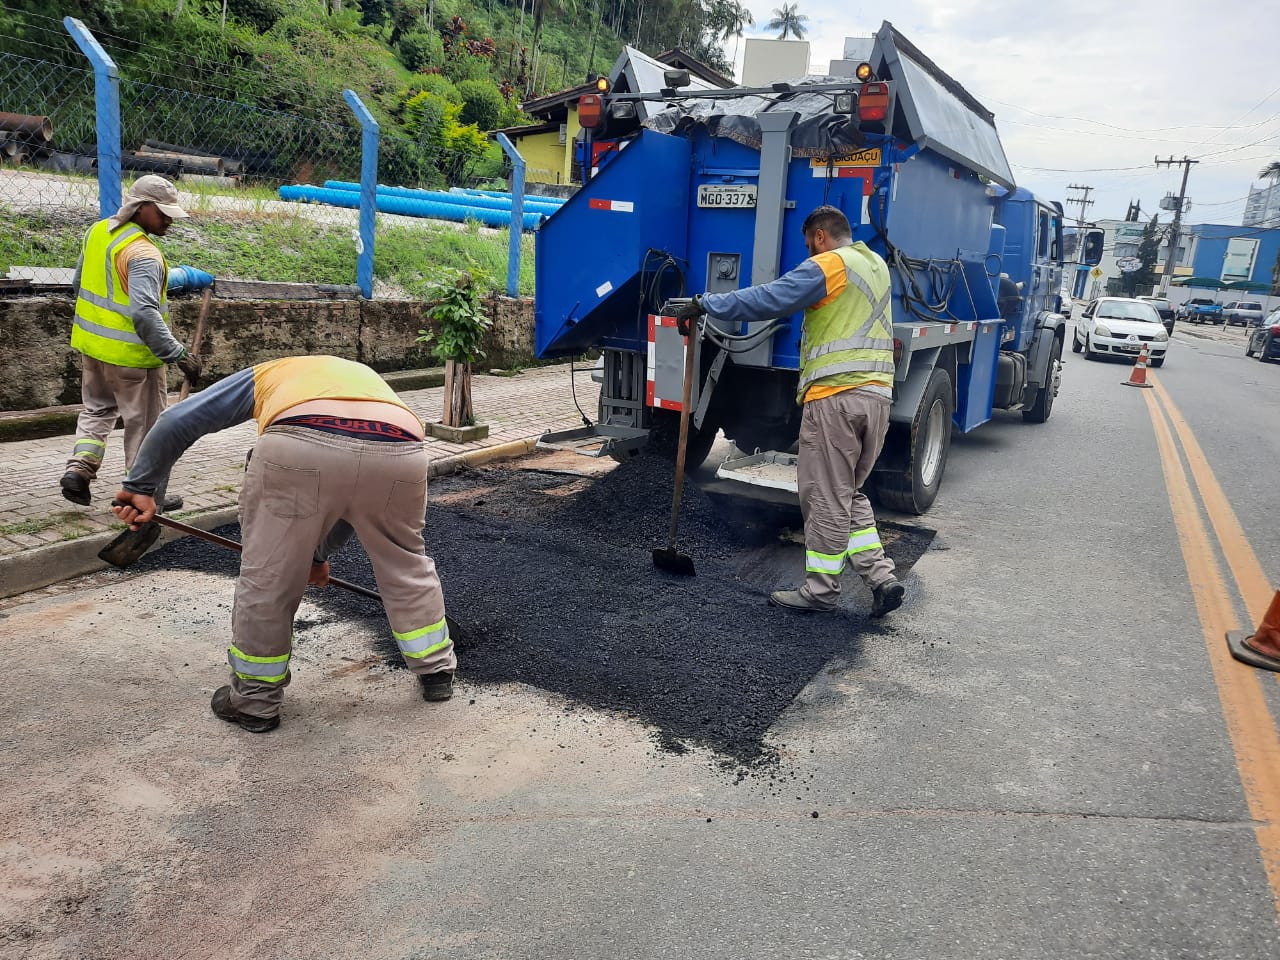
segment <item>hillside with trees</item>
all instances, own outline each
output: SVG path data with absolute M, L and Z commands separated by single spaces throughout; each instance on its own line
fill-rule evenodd
M 128 79 L 324 120 L 341 110 L 341 89 L 354 88 L 383 122 L 416 139 L 431 139 L 450 149 L 485 149 L 480 132 L 523 122 L 518 103 L 584 81 L 590 72 L 607 72 L 625 42 L 652 53 L 678 46 L 717 69 L 729 71 L 719 45 L 752 21 L 735 0 L 277 0 L 3 0 L 0 4 L 0 52 L 84 68 L 84 61 L 67 41 L 60 19 L 68 15 L 79 18 L 98 36 Z

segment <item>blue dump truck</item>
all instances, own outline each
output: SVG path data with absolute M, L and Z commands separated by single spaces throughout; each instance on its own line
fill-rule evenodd
M 1060 311 L 1063 217 L 1061 204 L 1038 198 L 1014 181 L 990 112 L 886 22 L 854 78 L 809 79 L 757 89 L 683 91 L 685 71 L 666 71 L 661 93 L 629 92 L 623 83 L 581 102 L 578 114 L 591 135 L 581 155 L 588 180 L 539 230 L 536 243 L 536 347 L 541 358 L 601 353 L 598 423 L 542 437 L 541 446 L 624 458 L 656 435 L 673 436 L 681 408 L 684 340 L 660 308 L 669 298 L 735 289 L 772 280 L 807 257 L 800 224 L 814 207 L 832 203 L 847 215 L 858 239 L 885 258 L 892 272 L 896 369 L 890 431 L 872 480 L 879 501 L 904 512 L 923 513 L 933 504 L 942 481 L 953 429 L 968 432 L 992 419 L 994 410 L 1018 411 L 1031 423 L 1047 421 L 1060 385 L 1066 320 Z M 721 430 L 742 454 L 718 466 L 719 478 L 792 492 L 800 413 L 796 402 L 801 314 L 734 327 L 707 316 L 698 328 L 688 463 L 701 464 Z M 1085 260 L 1096 264 L 1101 255 L 1102 231 L 1089 231 L 1084 238 Z

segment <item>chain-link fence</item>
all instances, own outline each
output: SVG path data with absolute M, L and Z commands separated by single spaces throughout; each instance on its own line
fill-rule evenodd
M 110 189 L 111 178 L 98 169 L 98 123 L 119 131 L 121 188 L 126 193 L 135 177 L 154 172 L 173 181 L 191 218 L 176 222 L 163 242 L 171 264 L 187 263 L 226 278 L 342 284 L 356 283 L 362 130 L 347 103 L 338 101 L 324 120 L 121 77 L 118 82 L 119 117 L 98 115 L 94 71 L 0 52 L 0 212 L 10 224 L 0 235 L 0 279 L 14 267 L 73 267 L 85 229 L 99 218 L 99 179 Z M 458 205 L 457 190 L 510 190 L 512 161 L 473 136 L 463 149 L 447 149 L 436 130 L 419 141 L 384 123 L 377 158 L 379 184 L 414 193 L 409 204 L 379 192 L 374 265 L 374 296 L 426 296 L 432 283 L 469 268 L 505 288 L 508 269 L 507 222 L 501 214 L 502 202 L 486 197 Z M 532 292 L 532 237 L 524 237 L 521 290 Z M 449 204 L 418 203 L 452 195 Z
M 76 214 L 85 211 L 96 212 L 98 204 L 96 119 L 93 72 L 7 53 L 0 53 L 0 206 L 6 214 Z

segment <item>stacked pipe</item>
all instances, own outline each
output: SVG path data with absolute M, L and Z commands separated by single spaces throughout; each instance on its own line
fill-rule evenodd
M 468 188 L 454 187 L 449 192 L 454 194 L 484 196 L 503 198 L 511 198 L 513 194 L 509 191 L 491 191 Z M 552 197 L 548 196 L 527 194 L 523 196 L 526 203 L 531 201 L 537 203 L 549 204 L 558 207 L 567 202 L 567 198 Z
M 48 116 L 39 116 L 0 112 L 0 156 L 16 165 L 23 163 L 29 156 L 46 151 L 53 136 L 52 124 Z
M 378 184 L 377 195 L 426 200 L 443 203 L 461 204 L 498 210 L 511 210 L 513 205 L 512 195 L 499 196 L 435 191 L 414 188 L 394 187 Z M 561 204 L 552 202 L 545 198 L 524 196 L 523 201 L 524 211 L 538 213 L 549 216 L 557 211 Z M 360 188 L 359 184 L 328 179 L 324 184 L 324 188 L 358 193 Z
M 446 194 L 436 194 L 432 197 L 406 196 L 384 192 L 401 189 L 379 187 L 376 199 L 376 210 L 386 213 L 458 222 L 473 220 L 491 227 L 507 227 L 511 225 L 512 213 L 509 205 L 503 209 L 469 203 L 472 198 Z M 356 190 L 296 185 L 279 187 L 281 200 L 320 203 L 357 210 L 360 205 L 360 193 Z M 522 217 L 522 230 L 534 231 L 548 214 L 541 212 L 527 212 Z M 452 197 L 448 202 L 437 197 Z M 431 195 L 432 191 L 419 191 Z

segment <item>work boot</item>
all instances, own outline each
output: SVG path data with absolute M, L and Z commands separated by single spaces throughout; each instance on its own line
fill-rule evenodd
M 873 589 L 873 605 L 871 613 L 872 618 L 880 618 L 901 606 L 905 596 L 905 588 L 902 583 L 892 576 L 891 578 Z
M 90 479 L 86 473 L 74 467 L 67 469 L 60 480 L 60 487 L 64 498 L 73 503 L 80 505 L 87 506 L 91 504 Z
M 452 688 L 454 672 L 450 670 L 446 670 L 418 676 L 424 701 L 431 702 L 442 702 L 451 699 L 453 692 Z
M 781 590 L 770 593 L 769 604 L 790 610 L 807 613 L 822 613 L 835 609 L 835 606 L 821 606 L 812 599 L 800 589 Z
M 167 514 L 182 509 L 184 502 L 183 497 L 174 495 L 176 496 L 166 496 L 160 507 L 159 512 Z
M 211 709 L 220 719 L 237 724 L 244 730 L 254 733 L 265 733 L 278 727 L 280 723 L 280 716 L 266 717 L 257 717 L 240 712 L 233 707 L 230 699 L 231 689 L 228 684 L 216 689 L 211 701 Z

